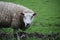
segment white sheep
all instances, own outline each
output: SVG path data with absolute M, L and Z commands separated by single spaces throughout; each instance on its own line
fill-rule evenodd
M 17 30 L 18 29 L 20 28 L 22 30 L 26 30 L 31 24 L 33 20 L 34 16 L 35 14 L 36 16 L 36 13 L 30 9 L 21 5 L 16 4 L 8 2 L 4 2 L 0 1 L 0 28 L 5 28 L 12 27 L 14 30 L 15 34 L 19 35 L 16 33 L 18 33 Z M 18 37 L 18 36 L 17 35 L 17 37 Z

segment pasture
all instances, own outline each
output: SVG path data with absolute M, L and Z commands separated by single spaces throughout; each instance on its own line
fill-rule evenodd
M 39 32 L 37 33 L 49 34 L 53 33 L 51 32 L 58 33 L 56 32 L 60 33 L 60 0 L 0 0 L 1 1 L 13 2 L 14 3 L 23 5 L 31 9 L 37 13 L 37 14 L 30 28 L 29 28 L 24 32 L 30 33 Z M 8 28 L 2 28 L 1 30 L 0 28 L 0 32 L 5 32 L 12 33 L 12 29 L 10 28 L 6 29 Z M 38 37 L 37 39 L 33 37 L 34 38 L 27 38 L 27 40 L 40 40 Z M 19 31 L 21 31 L 20 28 Z M 58 38 L 57 40 L 59 40 Z

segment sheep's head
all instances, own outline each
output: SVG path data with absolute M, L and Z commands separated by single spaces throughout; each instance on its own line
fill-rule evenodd
M 33 12 L 28 12 L 26 11 L 20 14 L 23 15 L 23 20 L 25 24 L 25 27 L 30 26 L 33 20 L 35 15 L 37 14 Z

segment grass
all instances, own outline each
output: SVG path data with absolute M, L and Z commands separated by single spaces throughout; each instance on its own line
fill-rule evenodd
M 37 13 L 37 14 L 34 21 L 33 22 L 30 28 L 25 31 L 28 32 L 33 32 L 46 33 L 47 34 L 53 32 L 59 32 L 60 34 L 60 0 L 0 0 L 1 1 L 13 2 L 14 3 L 23 5 L 31 9 Z M 3 30 L 9 30 L 11 33 L 11 29 L 5 29 Z M 9 31 L 5 31 L 7 32 Z M 33 40 L 33 39 L 32 38 L 32 40 Z

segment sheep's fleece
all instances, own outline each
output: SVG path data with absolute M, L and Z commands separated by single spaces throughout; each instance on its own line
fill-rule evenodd
M 24 25 L 23 21 L 22 20 L 23 17 L 22 17 L 20 13 L 25 11 L 32 12 L 34 12 L 30 9 L 28 9 L 28 8 L 21 5 L 16 4 L 8 2 L 4 2 L 0 1 L 0 28 L 4 27 L 4 28 L 12 26 L 10 27 L 15 28 L 19 28 L 17 27 Z M 23 24 L 22 25 L 22 23 L 23 23 Z M 22 27 L 20 27 L 20 28 L 21 28 Z

